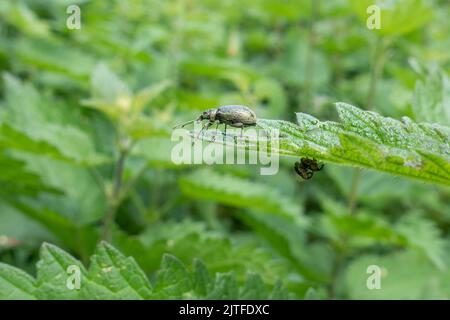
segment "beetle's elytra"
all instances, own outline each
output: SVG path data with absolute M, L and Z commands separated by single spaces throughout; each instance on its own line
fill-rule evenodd
M 185 123 L 177 126 L 178 127 L 183 127 L 195 121 L 200 122 L 204 120 L 208 121 L 202 128 L 199 133 L 199 136 L 202 131 L 207 129 L 214 124 L 218 125 L 223 123 L 225 127 L 224 131 L 226 135 L 226 129 L 228 125 L 237 128 L 241 128 L 241 137 L 242 135 L 242 131 L 244 127 L 255 126 L 257 122 L 256 114 L 252 110 L 246 106 L 240 105 L 226 105 L 213 109 L 209 109 L 203 112 L 196 120 L 192 120 Z

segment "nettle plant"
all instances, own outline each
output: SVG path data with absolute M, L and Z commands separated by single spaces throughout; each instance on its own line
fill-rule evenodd
M 401 0 L 381 7 L 381 29 L 367 30 L 376 37 L 372 62 L 366 40 L 367 7 L 374 5 L 374 0 L 359 0 L 326 2 L 305 1 L 301 11 L 297 1 L 254 2 L 255 11 L 242 1 L 202 2 L 186 6 L 181 1 L 165 2 L 135 1 L 136 6 L 113 2 L 91 1 L 83 5 L 82 32 L 66 32 L 63 1 L 11 1 L 0 4 L 0 65 L 9 72 L 3 75 L 0 119 L 0 225 L 9 237 L 0 236 L 0 250 L 11 247 L 17 259 L 1 254 L 10 264 L 0 263 L 0 299 L 167 299 L 172 298 L 255 299 L 344 297 L 421 298 L 426 290 L 431 296 L 448 298 L 447 237 L 447 206 L 448 190 L 414 184 L 420 197 L 417 208 L 388 208 L 382 195 L 377 195 L 377 207 L 362 205 L 353 212 L 354 193 L 349 186 L 349 209 L 336 200 L 347 192 L 328 190 L 346 179 L 336 165 L 381 172 L 430 184 L 450 186 L 450 82 L 445 72 L 430 70 L 432 75 L 417 84 L 411 109 L 386 99 L 375 99 L 378 87 L 385 97 L 401 91 L 388 91 L 388 86 L 400 89 L 415 78 L 403 61 L 412 54 L 448 66 L 446 45 L 448 21 L 442 1 Z M 215 108 L 222 104 L 248 104 L 257 114 L 257 126 L 267 132 L 280 132 L 278 148 L 270 150 L 289 166 L 270 182 L 249 172 L 234 172 L 235 168 L 196 168 L 175 165 L 170 158 L 171 127 L 203 109 Z M 347 102 L 356 100 L 363 109 L 344 103 L 336 103 L 339 121 L 320 120 L 306 113 L 297 113 L 295 121 L 270 120 L 294 115 L 287 110 L 316 110 L 318 92 L 344 97 Z M 398 191 L 411 202 L 415 195 L 407 182 L 369 173 L 365 191 L 376 186 L 388 193 Z M 326 172 L 298 185 L 293 168 L 299 158 L 315 159 L 326 164 Z M 367 267 L 375 262 L 388 269 L 389 277 L 383 280 L 382 290 L 366 290 Z M 43 238 L 59 245 L 42 244 L 35 276 L 24 251 L 35 253 Z M 250 230 L 242 238 L 239 230 L 228 228 L 234 218 Z M 383 63 L 389 63 L 389 73 L 402 81 L 383 82 Z M 113 73 L 107 65 L 126 73 L 135 91 Z M 395 119 L 382 116 L 390 107 L 410 117 Z M 420 214 L 427 205 L 434 208 L 437 218 Z M 298 22 L 307 20 L 310 27 L 305 38 Z M 391 60 L 386 49 L 395 43 L 398 53 Z M 249 28 L 230 29 L 230 22 L 243 23 Z M 122 212 L 136 225 L 120 222 Z M 221 220 L 216 217 L 225 207 L 227 216 Z M 390 216 L 393 210 L 402 212 L 401 218 Z M 212 132 L 201 137 L 208 143 Z M 335 292 L 345 282 L 342 294 Z M 423 67 L 411 65 L 416 73 Z
M 341 102 L 335 104 L 341 122 L 321 121 L 308 114 L 302 113 L 297 113 L 297 124 L 288 121 L 261 119 L 257 121 L 257 125 L 269 134 L 273 129 L 277 130 L 278 142 L 277 149 L 267 144 L 267 151 L 281 156 L 302 157 L 310 157 L 324 162 L 381 171 L 437 184 L 450 185 L 450 128 L 436 123 L 418 123 L 407 117 L 403 117 L 401 121 L 380 115 L 375 112 L 362 110 L 354 106 Z M 252 141 L 252 137 L 248 137 L 246 142 L 236 145 L 249 151 L 257 151 L 259 147 L 257 138 Z M 192 137 L 196 136 L 207 141 L 216 141 L 213 135 L 202 135 L 191 133 Z M 224 139 L 218 139 L 219 142 L 230 144 Z
M 289 293 L 278 284 L 269 289 L 258 274 L 249 273 L 243 283 L 239 285 L 234 274 L 217 274 L 214 278 L 203 263 L 199 260 L 194 261 L 192 267 L 187 267 L 174 256 L 167 254 L 163 256 L 160 269 L 153 287 L 145 274 L 133 258 L 126 257 L 113 247 L 105 242 L 101 242 L 97 247 L 95 253 L 91 258 L 91 264 L 87 270 L 81 262 L 57 247 L 49 244 L 43 244 L 40 251 L 40 259 L 37 265 L 37 275 L 35 279 L 19 269 L 0 263 L 0 299 L 153 299 L 281 299 L 290 299 Z
M 0 264 L 0 299 L 152 299 L 181 298 L 247 298 L 252 299 L 289 298 L 291 294 L 278 284 L 267 286 L 257 274 L 248 273 L 246 280 L 238 282 L 232 273 L 216 273 L 214 277 L 200 261 L 195 261 L 192 268 L 186 266 L 175 257 L 168 255 L 164 256 L 157 280 L 153 286 L 133 257 L 127 257 L 105 242 L 100 242 L 90 260 L 89 269 L 66 252 L 50 244 L 44 244 L 41 249 L 36 279 L 19 269 L 5 264 Z M 314 158 L 323 162 L 376 170 L 436 184 L 450 185 L 450 128 L 436 123 L 418 123 L 405 116 L 400 120 L 384 117 L 374 112 L 363 110 L 345 103 L 336 103 L 340 122 L 321 121 L 308 114 L 298 112 L 296 124 L 288 121 L 259 119 L 257 125 L 268 132 L 276 128 L 280 132 L 278 148 L 269 151 L 283 156 Z M 108 202 L 100 236 L 107 240 L 113 230 L 113 223 L 118 206 L 137 177 L 123 181 L 125 158 L 131 153 L 136 142 L 141 138 L 153 135 L 168 136 L 169 132 L 165 126 L 155 123 L 147 116 L 141 113 L 144 104 L 165 90 L 169 84 L 163 83 L 148 88 L 133 96 L 125 86 L 104 65 L 100 65 L 93 74 L 94 98 L 82 102 L 87 106 L 100 110 L 110 118 L 118 130 L 117 140 L 119 153 L 112 186 L 105 190 Z M 232 205 L 244 201 L 250 209 L 269 208 L 297 226 L 304 226 L 308 223 L 303 216 L 299 218 L 297 205 L 284 200 L 281 194 L 259 198 L 259 191 L 253 183 L 247 188 L 242 188 L 242 181 L 233 189 L 235 182 L 220 178 L 212 180 L 213 172 L 196 172 L 179 180 L 183 193 L 199 199 L 215 199 L 214 194 L 220 194 L 221 203 Z M 82 166 L 93 167 L 109 161 L 104 155 L 94 152 L 92 147 L 85 149 L 84 153 L 65 148 L 54 135 L 33 136 L 19 129 L 25 120 L 11 114 L 11 124 L 3 122 L 1 126 L 0 145 L 3 150 L 15 150 L 45 155 Z M 49 212 L 37 213 L 27 204 L 16 199 L 10 200 L 13 204 L 49 227 L 69 247 L 75 247 L 73 242 L 80 234 L 97 243 L 96 231 L 89 227 L 80 228 Z M 10 185 L 9 189 L 34 194 L 44 191 L 53 192 L 52 188 L 44 188 L 38 177 L 31 173 L 26 174 L 26 169 L 21 162 L 10 158 L 4 152 L 2 161 L 10 166 L 12 171 L 23 178 L 12 186 L 7 177 L 2 178 Z M 418 87 L 415 105 L 417 115 L 424 107 L 438 112 L 430 120 L 438 118 L 445 121 L 445 103 L 436 103 L 431 107 L 422 101 L 423 86 Z M 54 130 L 61 133 L 60 138 L 67 142 L 77 133 L 68 131 L 65 136 L 62 130 L 54 124 Z M 101 83 L 114 80 L 114 96 L 106 89 L 102 91 Z M 6 80 L 12 92 L 21 86 L 16 80 L 7 76 Z M 244 219 L 261 219 L 254 216 L 248 216 Z M 261 193 L 270 194 L 271 190 L 265 190 Z M 14 103 L 14 93 L 9 99 Z M 74 285 L 79 277 L 79 287 Z M 208 140 L 208 135 L 200 137 Z
M 258 124 L 266 130 L 276 127 L 280 132 L 280 146 L 278 150 L 271 150 L 281 155 L 303 157 L 311 157 L 326 162 L 371 169 L 444 185 L 450 185 L 450 128 L 439 124 L 417 123 L 404 116 L 401 121 L 382 116 L 374 112 L 366 111 L 345 103 L 337 103 L 336 106 L 341 122 L 321 121 L 307 114 L 297 113 L 297 125 L 287 121 L 271 120 L 261 120 Z

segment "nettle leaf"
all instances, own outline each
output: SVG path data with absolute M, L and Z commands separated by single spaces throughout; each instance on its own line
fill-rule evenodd
M 207 292 L 211 291 L 212 283 L 212 276 L 202 261 L 198 259 L 194 260 L 193 283 L 193 288 L 196 293 L 201 296 L 206 296 Z
M 94 70 L 91 76 L 92 97 L 82 101 L 82 105 L 98 110 L 104 113 L 111 121 L 117 125 L 120 130 L 136 140 L 151 136 L 168 136 L 170 132 L 167 126 L 157 119 L 143 114 L 144 108 L 147 104 L 159 96 L 171 85 L 171 81 L 165 80 L 149 86 L 134 94 L 126 83 L 121 80 L 106 64 L 100 62 Z
M 204 200 L 216 201 L 225 204 L 243 208 L 257 209 L 272 214 L 276 214 L 287 217 L 303 226 L 306 222 L 306 218 L 301 215 L 302 211 L 301 207 L 292 199 L 283 195 L 270 186 L 229 175 L 223 175 L 208 169 L 200 169 L 182 177 L 179 180 L 182 192 L 191 197 Z
M 23 82 L 8 74 L 3 75 L 5 86 L 5 108 L 1 110 L 0 127 L 0 147 L 24 151 L 35 154 L 47 156 L 79 165 L 89 166 L 101 164 L 108 161 L 107 157 L 97 152 L 92 138 L 73 122 L 69 123 L 59 114 L 54 116 L 51 104 L 56 101 L 48 101 L 31 85 Z
M 97 251 L 92 257 L 90 269 L 88 270 L 76 259 L 66 252 L 51 244 L 43 244 L 40 253 L 40 259 L 37 265 L 37 275 L 36 280 L 19 270 L 4 264 L 0 264 L 0 299 L 10 299 L 16 297 L 32 299 L 143 299 L 150 298 L 151 286 L 146 276 L 133 259 L 125 257 L 110 245 L 102 242 L 97 247 Z M 72 287 L 68 285 L 73 274 L 70 268 L 75 268 L 79 271 L 80 281 L 80 288 Z
M 69 275 L 67 271 L 70 266 L 74 266 L 78 267 L 82 278 L 86 277 L 86 271 L 81 263 L 63 250 L 53 245 L 47 244 L 43 244 L 40 253 L 40 259 L 37 264 L 36 295 L 39 299 L 78 299 L 82 298 L 80 290 L 71 290 L 67 287 L 67 283 Z
M 193 289 L 193 284 L 187 269 L 180 260 L 173 256 L 168 254 L 165 254 L 162 261 L 161 270 L 158 276 L 158 280 L 155 289 L 156 293 L 156 297 L 167 298 L 181 298 L 183 294 L 188 292 Z
M 440 231 L 437 225 L 432 221 L 416 214 L 410 214 L 402 217 L 395 226 L 396 232 L 405 237 L 408 246 L 417 249 L 425 254 L 433 264 L 441 270 L 445 270 L 446 268 L 445 258 L 446 246 L 445 240 L 441 236 Z
M 320 225 L 317 231 L 323 236 L 334 242 L 340 242 L 342 238 L 347 238 L 348 249 L 355 248 L 366 247 L 378 243 L 397 246 L 405 245 L 406 240 L 403 236 L 396 232 L 386 219 L 381 216 L 360 210 L 357 215 L 349 215 L 346 207 L 339 203 L 330 199 L 323 197 L 322 202 L 323 209 L 326 214 L 319 218 Z
M 266 290 L 266 286 L 261 277 L 259 274 L 252 273 L 248 273 L 247 276 L 247 280 L 245 284 L 246 285 L 242 287 L 240 291 L 240 295 L 241 299 L 250 300 L 255 300 L 264 299 L 265 292 Z
M 438 70 L 431 70 L 429 74 L 424 81 L 417 82 L 414 93 L 413 106 L 412 104 L 414 115 L 416 120 L 446 124 L 450 124 L 450 79 L 446 74 Z
M 289 272 L 289 267 L 285 265 L 285 260 L 273 255 L 273 251 L 268 248 L 261 248 L 260 243 L 252 239 L 235 237 L 231 238 L 225 235 L 221 235 L 208 229 L 204 223 L 194 222 L 186 220 L 153 224 L 137 238 L 131 239 L 121 238 L 119 245 L 121 250 L 136 257 L 139 264 L 147 270 L 155 271 L 158 267 L 157 262 L 164 253 L 170 253 L 185 264 L 189 263 L 193 260 L 200 259 L 207 265 L 210 272 L 225 272 L 233 271 L 239 279 L 244 278 L 246 273 L 251 272 L 260 274 L 268 284 L 274 284 L 276 280 Z M 197 290 L 197 284 L 194 279 L 194 290 Z M 291 225 L 293 220 L 288 220 Z M 198 267 L 194 263 L 194 269 Z M 201 272 L 196 269 L 196 273 Z M 242 264 L 245 259 L 246 263 Z
M 74 221 L 63 215 L 46 208 L 36 208 L 35 203 L 28 203 L 24 201 L 11 201 L 11 205 L 20 211 L 20 213 L 39 223 L 52 233 L 57 239 L 70 248 L 74 250 L 80 250 L 80 246 L 87 249 L 92 251 L 98 238 L 98 232 L 91 225 L 79 225 Z
M 279 130 L 280 136 L 278 148 L 268 146 L 270 151 L 283 155 L 299 157 L 310 157 L 327 162 L 357 167 L 373 169 L 437 184 L 450 185 L 450 128 L 439 124 L 417 123 L 404 116 L 401 121 L 386 117 L 370 111 L 365 111 L 345 103 L 336 103 L 341 122 L 321 121 L 307 114 L 297 113 L 298 125 L 290 122 L 279 120 L 259 120 L 258 125 L 266 131 Z
M 137 92 L 135 95 L 133 103 L 133 113 L 140 113 L 148 103 L 152 101 L 161 94 L 173 84 L 168 80 L 164 80 L 162 81 L 151 85 Z
M 138 142 L 136 144 L 132 150 L 132 155 L 138 156 L 144 158 L 147 162 L 147 163 L 153 167 L 168 168 L 172 170 L 184 168 L 189 165 L 178 164 L 174 163 L 171 158 L 171 154 L 175 144 L 174 142 L 166 138 L 156 137 L 150 137 L 148 138 L 142 139 Z
M 105 63 L 101 63 L 96 66 L 93 72 L 91 78 L 91 83 L 94 97 L 97 98 L 97 97 L 111 104 L 117 103 L 121 99 L 126 99 L 131 97 L 131 91 L 126 84 L 119 79 L 118 76 L 113 73 Z
M 91 260 L 90 268 L 86 269 L 79 261 L 63 250 L 51 244 L 43 244 L 40 253 L 40 259 L 37 265 L 37 275 L 35 279 L 21 270 L 0 262 L 0 300 L 5 299 L 136 299 L 210 298 L 215 299 L 266 299 L 270 297 L 291 297 L 289 293 L 279 284 L 272 288 L 265 285 L 260 276 L 253 274 L 248 275 L 246 280 L 240 284 L 233 273 L 217 273 L 214 278 L 200 261 L 195 261 L 193 271 L 186 267 L 180 260 L 169 254 L 164 255 L 154 290 L 145 274 L 132 257 L 127 257 L 105 242 L 101 242 Z M 73 285 L 74 276 L 79 276 L 79 287 Z
M 367 18 L 375 12 L 371 11 L 369 16 L 367 9 L 373 5 L 377 5 L 380 10 L 380 29 L 375 30 L 384 36 L 400 36 L 419 29 L 432 19 L 434 13 L 426 1 L 420 0 L 385 1 L 361 0 L 351 0 L 350 3 L 352 7 L 364 24 L 369 19 Z
M 57 189 L 53 188 L 42 181 L 41 177 L 29 170 L 24 162 L 10 156 L 0 150 L 0 167 L 3 169 L 0 178 L 0 183 L 2 187 L 0 190 L 0 198 L 13 199 L 19 195 L 24 196 L 22 195 L 36 196 L 42 192 L 57 192 Z
M 228 300 L 235 299 L 239 294 L 239 290 L 235 275 L 234 273 L 218 273 L 215 280 L 214 285 L 214 289 L 208 294 L 207 299 L 215 299 Z
M 306 238 L 306 233 L 303 227 L 294 223 L 290 220 L 283 217 L 268 215 L 263 215 L 252 212 L 247 213 L 242 213 L 237 215 L 242 221 L 250 227 L 268 242 L 280 255 L 285 257 L 290 260 L 299 272 L 306 278 L 316 281 L 323 282 L 327 281 L 329 272 L 325 266 L 330 266 L 328 259 L 324 262 L 315 253 L 319 247 L 307 243 Z M 326 255 L 331 258 L 330 254 Z
M 95 59 L 85 51 L 82 51 L 71 45 L 53 37 L 51 39 L 39 37 L 40 38 L 19 38 L 15 47 L 14 45 L 14 53 L 19 60 L 28 65 L 31 65 L 42 69 L 60 73 L 76 80 L 86 80 L 90 71 L 94 67 Z
M 33 300 L 37 298 L 34 294 L 35 288 L 35 280 L 29 275 L 23 271 L 14 267 L 1 263 L 0 264 L 0 299 L 17 300 Z
M 444 272 L 439 270 L 424 257 L 416 252 L 411 250 L 402 252 L 395 252 L 384 256 L 370 255 L 361 256 L 352 261 L 346 270 L 344 282 L 350 299 L 448 299 L 450 284 L 448 271 Z M 380 270 L 380 289 L 369 289 L 368 285 L 374 284 L 374 280 L 377 275 L 373 270 Z M 369 269 L 369 266 L 374 266 L 378 269 Z
M 140 268 L 134 259 L 130 257 L 126 257 L 113 247 L 106 243 L 102 243 L 97 248 L 96 252 L 92 257 L 89 272 L 89 279 L 94 282 L 89 287 L 95 286 L 98 289 L 90 291 L 96 299 L 109 298 L 113 297 L 118 299 L 126 297 L 128 299 L 146 299 L 150 297 L 152 289 L 150 284 L 145 274 Z

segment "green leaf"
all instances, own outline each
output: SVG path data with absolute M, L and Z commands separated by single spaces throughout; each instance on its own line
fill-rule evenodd
M 239 290 L 235 275 L 232 273 L 218 273 L 215 280 L 214 285 L 214 289 L 208 294 L 207 299 L 216 300 L 214 299 L 227 300 L 236 299 L 239 295 Z
M 322 52 L 315 48 L 313 49 L 308 48 L 307 43 L 303 41 L 297 41 L 299 36 L 296 34 L 286 40 L 287 42 L 286 47 L 279 59 L 276 59 L 272 67 L 273 68 L 273 72 L 278 78 L 283 80 L 286 84 L 296 86 L 305 86 L 307 82 L 314 87 L 317 87 L 326 85 L 330 77 L 330 71 L 329 62 Z M 314 56 L 312 69 L 315 73 L 309 77 L 305 72 L 300 72 L 297 70 L 304 70 L 308 68 L 307 63 L 307 58 L 309 54 Z M 312 52 L 308 52 L 308 50 L 313 50 Z
M 183 298 L 188 299 L 199 298 L 222 299 L 266 299 L 270 297 L 288 297 L 289 293 L 278 283 L 271 292 L 258 274 L 249 273 L 246 280 L 241 283 L 237 280 L 235 275 L 230 273 L 217 273 L 214 279 L 201 261 L 194 261 L 194 271 L 188 270 L 182 262 L 173 256 L 168 254 L 164 255 L 153 292 L 151 285 L 146 276 L 132 257 L 126 257 L 110 245 L 102 241 L 97 247 L 95 254 L 91 258 L 91 264 L 88 270 L 76 259 L 66 252 L 53 245 L 45 244 L 41 248 L 40 259 L 37 265 L 37 280 L 22 271 L 11 266 L 0 263 L 0 299 L 128 299 L 166 299 Z M 80 288 L 72 288 L 68 285 L 72 278 L 73 274 L 70 268 L 78 269 L 80 278 Z
M 26 168 L 26 164 L 19 160 L 5 154 L 0 150 L 0 168 L 2 168 L 2 173 L 0 176 L 0 183 L 2 187 L 0 190 L 0 198 L 7 199 L 13 199 L 20 195 L 36 196 L 41 193 L 46 192 L 57 192 L 57 189 L 45 184 L 39 176 Z
M 316 281 L 324 282 L 328 279 L 327 268 L 323 268 L 323 264 L 314 255 L 315 246 L 307 245 L 306 238 L 305 228 L 293 222 L 289 219 L 282 217 L 271 215 L 265 215 L 251 212 L 238 214 L 238 217 L 255 231 L 262 237 L 281 255 L 292 261 L 299 272 L 306 278 Z M 330 262 L 328 260 L 325 264 Z
M 5 149 L 14 149 L 47 156 L 58 159 L 70 161 L 70 159 L 66 158 L 56 147 L 44 141 L 33 138 L 6 124 L 0 124 L 0 148 Z
M 304 299 L 305 300 L 321 300 L 319 295 L 315 289 L 313 288 L 309 288 L 306 293 Z
M 76 80 L 87 80 L 90 72 L 94 66 L 95 60 L 85 51 L 79 50 L 71 45 L 71 42 L 62 41 L 54 37 L 50 38 L 19 38 L 14 50 L 17 57 L 25 63 L 36 67 L 42 69 L 60 73 Z
M 436 267 L 443 271 L 447 269 L 445 259 L 446 245 L 444 240 L 441 236 L 439 228 L 433 221 L 424 218 L 419 215 L 411 213 L 402 217 L 395 227 L 396 231 L 406 239 L 408 246 L 418 249 L 425 254 Z
M 352 7 L 364 24 L 373 12 L 367 14 L 367 8 L 373 5 L 377 5 L 380 9 L 380 29 L 376 31 L 385 36 L 400 36 L 419 29 L 432 19 L 434 13 L 424 0 L 393 0 L 395 1 L 354 0 L 350 1 Z
M 93 140 L 88 134 L 76 125 L 73 119 L 66 120 L 63 111 L 56 111 L 51 107 L 55 101 L 48 100 L 31 85 L 23 82 L 6 73 L 3 77 L 6 89 L 5 96 L 5 109 L 1 110 L 0 133 L 0 147 L 24 151 L 35 154 L 47 156 L 79 165 L 97 165 L 108 161 L 107 157 L 96 152 Z
M 37 265 L 37 272 L 36 293 L 39 299 L 78 299 L 82 298 L 80 290 L 71 290 L 67 288 L 67 283 L 69 276 L 68 270 L 69 266 L 75 266 L 79 268 L 81 275 L 81 282 L 85 276 L 86 278 L 86 271 L 81 263 L 66 252 L 51 244 L 46 243 L 42 245 L 40 253 L 40 259 Z
M 173 84 L 168 80 L 164 80 L 162 81 L 151 85 L 141 90 L 135 94 L 133 106 L 133 113 L 141 113 L 146 105 L 157 97 L 163 92 Z
M 151 286 L 146 276 L 132 257 L 126 257 L 106 242 L 103 242 L 99 244 L 95 253 L 92 257 L 89 272 L 89 279 L 94 282 L 91 286 L 95 285 L 96 289 L 91 292 L 98 299 L 106 298 L 107 299 L 149 299 L 152 290 Z
M 81 248 L 87 248 L 88 250 L 94 247 L 98 237 L 97 232 L 92 226 L 80 226 L 61 214 L 45 208 L 36 208 L 30 203 L 23 201 L 15 201 L 10 204 L 19 210 L 20 210 L 20 213 L 41 224 L 63 243 L 70 248 L 74 250 Z M 84 252 L 79 252 L 80 254 L 84 254 Z
M 109 68 L 105 63 L 99 63 L 95 68 L 92 74 L 91 78 L 91 82 L 93 93 L 93 98 L 98 98 L 107 102 L 113 104 L 117 103 L 119 99 L 123 98 L 124 99 L 131 96 L 131 92 L 127 85 L 118 78 Z
M 304 225 L 307 220 L 301 215 L 302 209 L 293 200 L 281 194 L 275 189 L 269 186 L 229 175 L 222 175 L 208 169 L 201 169 L 180 178 L 180 186 L 183 193 L 197 199 L 214 201 L 243 208 L 257 209 L 272 214 L 278 214 L 282 216 L 288 217 L 294 221 Z
M 91 265 L 89 271 L 76 259 L 66 252 L 51 244 L 43 244 L 40 254 L 40 259 L 37 265 L 37 276 L 36 280 L 23 272 L 7 265 L 0 264 L 0 299 L 25 298 L 52 299 L 149 299 L 151 292 L 151 285 L 143 271 L 139 268 L 133 258 L 128 258 L 124 256 L 111 246 L 105 243 L 99 243 L 96 252 L 92 257 Z M 77 267 L 80 273 L 80 288 L 69 288 L 68 283 L 72 274 L 69 268 Z
M 35 292 L 35 280 L 30 276 L 21 270 L 3 263 L 0 263 L 0 300 L 32 300 L 36 299 Z
M 206 296 L 207 292 L 211 290 L 213 278 L 207 268 L 201 260 L 197 259 L 194 260 L 193 285 L 194 291 L 200 296 Z
M 350 264 L 346 271 L 345 284 L 350 299 L 448 299 L 450 284 L 448 272 L 441 272 L 432 265 L 427 259 L 413 251 L 406 251 L 404 252 L 397 252 L 384 256 L 369 255 L 359 257 Z M 368 277 L 376 275 L 367 271 L 370 265 L 378 266 L 381 272 L 380 285 L 380 289 L 369 289 L 367 285 Z
M 4 2 L 0 8 L 0 15 L 4 20 L 13 25 L 17 28 L 22 32 L 32 37 L 33 36 L 48 36 L 50 28 L 49 24 L 44 20 L 39 19 L 34 11 L 29 8 L 25 3 L 21 2 Z
M 149 165 L 155 168 L 169 168 L 173 170 L 184 168 L 189 165 L 176 164 L 172 161 L 171 156 L 172 151 L 175 143 L 170 140 L 166 138 L 156 137 L 150 137 L 148 138 L 142 139 L 136 144 L 132 150 L 132 155 L 142 157 L 146 160 Z
M 183 294 L 187 293 L 192 290 L 193 286 L 192 281 L 188 272 L 184 265 L 175 257 L 169 254 L 165 254 L 162 259 L 161 270 L 158 275 L 158 279 L 155 288 L 156 297 L 159 297 L 167 299 L 178 299 L 182 298 Z
M 112 72 L 106 64 L 101 63 L 94 70 L 91 77 L 92 97 L 81 102 L 83 106 L 99 110 L 109 117 L 112 122 L 118 126 L 118 129 L 121 134 L 125 133 L 134 140 L 138 140 L 150 136 L 169 136 L 170 131 L 167 126 L 157 119 L 143 114 L 143 110 L 146 104 L 154 99 L 158 96 L 172 84 L 168 81 L 163 81 L 143 89 L 135 95 L 131 90 L 117 75 Z
M 240 299 L 247 300 L 257 300 L 264 299 L 267 295 L 267 289 L 265 284 L 259 274 L 252 273 L 248 273 L 245 285 L 241 288 L 239 296 L 240 296 Z
M 225 273 L 233 270 L 239 279 L 243 279 L 248 272 L 259 273 L 267 283 L 273 285 L 280 276 L 288 273 L 289 268 L 279 256 L 274 256 L 273 251 L 268 248 L 261 248 L 255 240 L 236 238 L 231 239 L 227 236 L 207 229 L 204 223 L 185 221 L 175 221 L 177 222 L 154 223 L 136 239 L 122 239 L 119 245 L 123 251 L 136 257 L 139 264 L 147 270 L 156 270 L 159 266 L 157 262 L 164 253 L 169 253 L 175 256 L 185 264 L 189 263 L 193 260 L 200 259 L 206 264 L 210 272 L 220 272 Z M 196 281 L 194 276 L 194 287 L 196 288 Z M 244 266 L 241 261 L 246 261 Z M 200 267 L 195 264 L 194 268 Z
M 386 221 L 381 217 L 375 215 L 371 215 L 364 212 L 360 212 L 356 215 L 349 215 L 344 207 L 344 211 L 336 212 L 329 209 L 325 209 L 327 214 L 321 217 L 322 230 L 321 234 L 337 242 L 344 237 L 348 238 L 348 242 L 347 244 L 349 248 L 354 247 L 356 248 L 369 246 L 378 243 L 393 245 L 405 245 L 405 240 L 403 236 L 394 230 L 394 228 Z
M 258 125 L 268 132 L 274 129 L 279 130 L 280 135 L 279 148 L 272 147 L 270 151 L 283 155 L 299 157 L 310 157 L 327 162 L 350 166 L 373 169 L 420 180 L 439 184 L 450 185 L 450 128 L 436 124 L 416 123 L 404 116 L 401 121 L 381 116 L 374 112 L 362 110 L 344 103 L 337 103 L 337 109 L 341 122 L 326 121 L 322 122 L 308 114 L 298 113 L 297 117 L 298 125 L 286 121 L 276 120 L 259 120 Z
M 431 70 L 429 74 L 424 81 L 420 81 L 416 83 L 416 87 L 414 93 L 413 106 L 412 104 L 415 120 L 439 123 L 443 125 L 447 125 L 450 124 L 450 79 L 446 74 L 438 70 Z

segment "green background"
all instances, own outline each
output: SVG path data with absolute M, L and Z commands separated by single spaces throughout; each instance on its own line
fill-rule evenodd
M 136 0 L 122 1 L 10 0 L 0 2 L 0 242 L 0 261 L 35 275 L 39 249 L 43 242 L 53 243 L 89 266 L 102 263 L 90 257 L 102 236 L 126 256 L 132 256 L 159 292 L 157 298 L 187 297 L 236 298 L 353 299 L 446 299 L 450 297 L 450 238 L 450 188 L 375 172 L 328 164 L 309 181 L 302 180 L 292 169 L 296 158 L 281 158 L 280 172 L 273 176 L 261 176 L 257 165 L 174 165 L 170 158 L 172 126 L 197 117 L 203 110 L 227 104 L 246 104 L 261 118 L 295 121 L 295 112 L 304 112 L 323 120 L 337 120 L 333 102 L 342 101 L 397 119 L 406 116 L 418 121 L 450 125 L 450 6 L 447 0 L 421 0 L 375 1 L 381 8 L 381 30 L 368 30 L 366 8 L 374 1 L 243 0 L 180 0 L 166 1 Z M 222 287 L 222 293 L 206 294 L 207 289 L 191 289 L 184 285 L 185 273 L 162 273 L 172 261 L 162 259 L 165 252 L 173 255 L 194 273 L 198 258 Z M 76 3 L 81 9 L 81 30 L 68 30 L 66 7 Z M 381 290 L 369 290 L 366 285 L 368 265 L 381 266 Z M 76 298 L 44 286 L 45 298 Z M 146 298 L 146 293 L 136 296 L 126 290 L 120 298 Z M 176 292 L 163 291 L 173 281 L 179 286 Z M 0 293 L 7 288 L 0 278 Z

